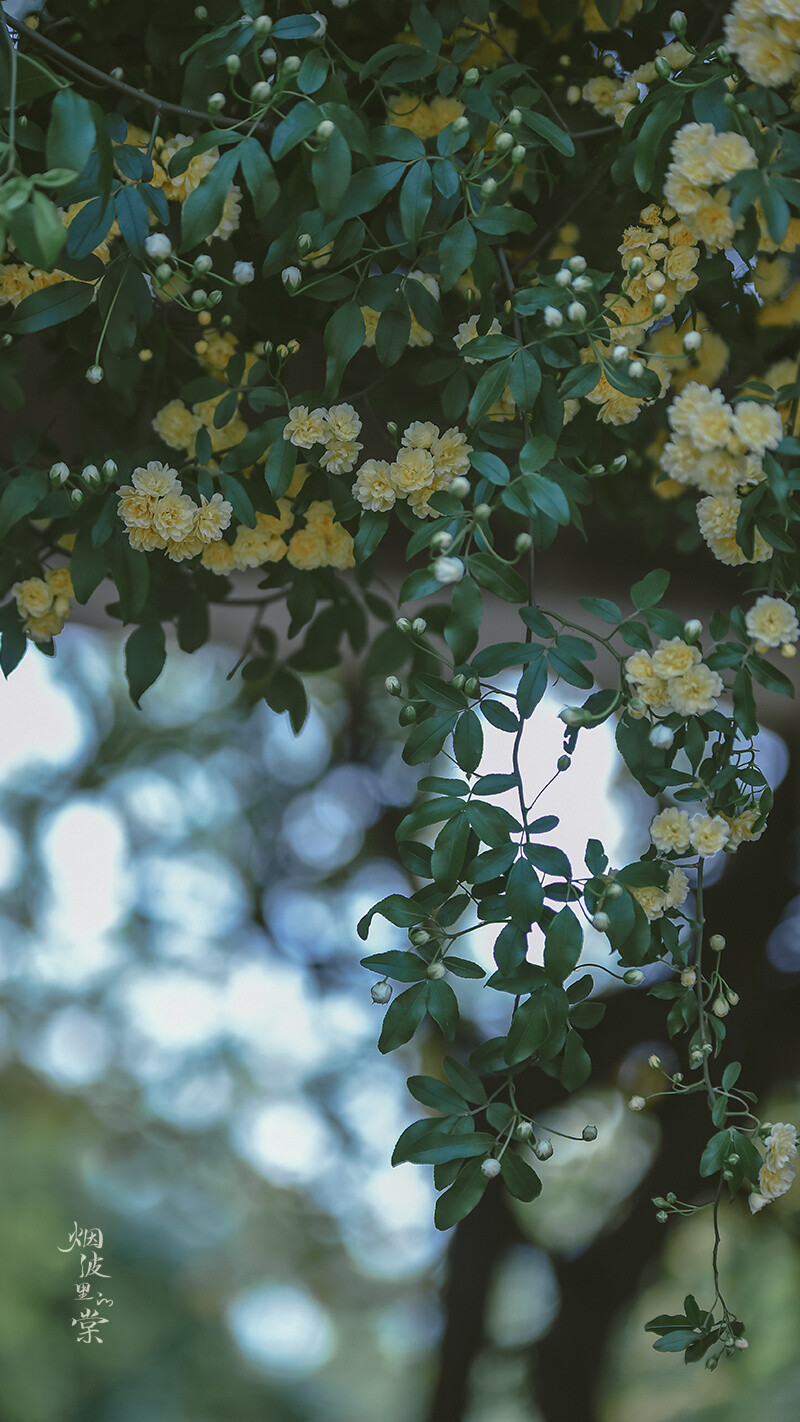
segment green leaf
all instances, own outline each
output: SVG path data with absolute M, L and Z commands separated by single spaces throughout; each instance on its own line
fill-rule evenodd
M 375 339 L 375 352 L 382 365 L 389 367 L 397 363 L 407 349 L 411 327 L 410 317 L 406 308 L 400 309 L 390 306 L 381 313 L 376 330 Z
M 313 49 L 306 54 L 297 77 L 297 85 L 301 92 L 308 95 L 313 93 L 322 87 L 327 77 L 329 68 L 329 59 L 321 50 Z
M 480 1201 L 488 1184 L 487 1177 L 483 1174 L 480 1161 L 476 1159 L 467 1161 L 460 1171 L 453 1184 L 436 1202 L 434 1217 L 436 1228 L 444 1231 L 456 1224 L 473 1210 Z
M 631 587 L 631 598 L 636 608 L 642 610 L 649 608 L 658 603 L 663 597 L 669 584 L 670 576 L 665 569 L 655 569 Z
M 451 1086 L 437 1078 L 426 1076 L 412 1076 L 407 1081 L 407 1086 L 410 1093 L 419 1103 L 443 1113 L 464 1112 L 464 1100 Z
M 433 716 L 413 726 L 408 736 L 402 755 L 406 764 L 419 764 L 431 761 L 440 753 L 448 736 L 455 727 L 456 713 L 448 713 L 440 716 Z
M 410 167 L 400 190 L 399 204 L 402 229 L 408 241 L 416 244 L 420 240 L 426 219 L 430 211 L 432 200 L 432 183 L 430 166 L 426 159 L 415 163 Z
M 24 517 L 33 512 L 46 493 L 48 486 L 44 470 L 13 476 L 0 498 L 0 538 L 5 537 L 9 530 Z
M 531 110 L 526 110 L 525 117 L 525 126 L 545 139 L 558 152 L 564 156 L 569 157 L 573 156 L 575 151 L 572 139 L 567 131 L 545 116 Z
M 430 983 L 420 983 L 403 992 L 391 1002 L 384 1017 L 381 1033 L 378 1042 L 378 1050 L 384 1054 L 394 1050 L 410 1040 L 426 1014 L 427 999 Z
M 454 1057 L 446 1056 L 443 1061 L 445 1071 L 451 1083 L 463 1098 L 474 1104 L 482 1104 L 486 1102 L 487 1096 L 480 1078 L 475 1072 L 461 1063 Z
M 101 549 L 95 546 L 92 536 L 93 530 L 91 524 L 79 529 L 70 557 L 70 571 L 76 599 L 80 604 L 85 604 L 108 572 L 107 560 Z
M 92 284 L 69 280 L 51 286 L 30 295 L 20 303 L 7 322 L 7 329 L 16 335 L 31 334 L 62 323 L 83 312 L 92 301 L 95 289 Z
M 622 613 L 616 604 L 607 599 L 591 597 L 583 597 L 578 600 L 583 608 L 609 624 L 616 624 L 622 620 Z
M 726 1156 L 731 1149 L 731 1132 L 726 1130 L 719 1132 L 708 1141 L 702 1155 L 699 1168 L 701 1176 L 707 1177 L 715 1173 L 722 1168 Z
M 166 657 L 165 635 L 163 627 L 160 622 L 148 621 L 135 629 L 128 638 L 125 648 L 125 670 L 131 698 L 138 708 L 142 694 L 158 679 L 163 668 Z
M 361 960 L 361 966 L 380 973 L 396 981 L 407 982 L 417 982 L 426 980 L 428 963 L 416 953 L 391 950 L 384 953 L 369 956 Z
M 509 1065 L 515 1065 L 529 1059 L 544 1045 L 550 1033 L 550 1022 L 548 1016 L 546 1002 L 538 991 L 524 1001 L 515 1011 L 505 1044 L 505 1058 Z
M 66 88 L 59 91 L 52 101 L 50 121 L 44 146 L 48 168 L 69 168 L 80 174 L 83 170 L 95 147 L 96 131 L 90 103 L 72 88 Z
M 279 666 L 275 670 L 264 693 L 264 698 L 273 711 L 279 713 L 288 712 L 291 725 L 295 734 L 299 734 L 307 718 L 309 709 L 308 696 L 302 679 L 288 666 Z
M 460 276 L 471 266 L 476 253 L 477 241 L 473 227 L 466 219 L 461 219 L 446 232 L 438 247 L 440 273 L 440 283 L 442 291 L 451 291 Z
M 520 604 L 527 600 L 528 594 L 526 583 L 516 570 L 487 553 L 477 553 L 470 556 L 469 563 L 469 571 L 484 588 L 509 602 Z
M 566 1042 L 559 1066 L 559 1079 L 564 1087 L 571 1092 L 576 1090 L 587 1081 L 591 1073 L 591 1060 L 584 1046 L 580 1036 L 576 1031 L 570 1030 L 567 1035 Z
M 570 908 L 564 907 L 552 920 L 545 934 L 544 967 L 551 981 L 560 985 L 576 966 L 581 954 L 583 939 L 583 932 L 577 917 Z
M 509 381 L 511 392 L 518 407 L 522 410 L 530 410 L 534 404 L 542 383 L 541 369 L 532 352 L 528 350 L 521 350 L 512 359 Z
M 359 304 L 352 302 L 336 308 L 325 326 L 324 341 L 328 357 L 326 372 L 326 398 L 330 398 L 338 392 L 340 380 L 346 366 L 356 353 L 363 347 L 366 336 L 364 320 Z
M 323 146 L 317 149 L 312 159 L 312 176 L 316 193 L 322 212 L 329 218 L 336 213 L 350 184 L 352 168 L 352 160 L 349 146 L 341 130 L 337 127 Z
M 115 214 L 123 239 L 130 250 L 140 256 L 144 251 L 144 242 L 149 233 L 149 216 L 147 206 L 139 190 L 131 185 L 120 189 L 114 200 Z
M 542 1185 L 541 1181 L 532 1168 L 518 1155 L 507 1150 L 501 1160 L 501 1173 L 503 1180 L 511 1195 L 520 1200 L 527 1202 L 534 1200 L 541 1193 Z
M 474 650 L 477 643 L 481 624 L 483 603 L 481 593 L 475 581 L 468 574 L 458 583 L 453 586 L 450 608 L 444 630 L 444 637 L 457 664 L 466 660 Z
M 313 132 L 324 116 L 323 111 L 316 105 L 304 100 L 295 105 L 286 117 L 277 126 L 272 137 L 271 154 L 273 162 L 278 162 Z
M 271 163 L 260 143 L 253 135 L 242 142 L 237 150 L 240 158 L 242 177 L 251 196 L 254 212 L 257 219 L 263 219 L 274 205 L 280 194 L 280 186 Z
M 428 916 L 426 911 L 411 900 L 395 894 L 388 896 L 377 903 L 358 922 L 357 931 L 362 940 L 366 940 L 373 917 L 377 914 L 398 927 L 410 927 L 420 923 Z
M 234 178 L 239 159 L 238 146 L 223 153 L 196 189 L 186 199 L 181 208 L 181 250 L 185 251 L 194 247 L 213 233 L 222 218 L 225 200 Z
M 509 369 L 510 364 L 507 359 L 494 365 L 481 376 L 470 400 L 468 410 L 469 423 L 475 425 L 494 404 L 500 396 L 508 383 Z
M 480 718 L 472 708 L 461 715 L 456 725 L 453 737 L 454 754 L 461 769 L 471 775 L 476 771 L 483 753 L 483 734 Z
M 20 256 L 31 265 L 50 271 L 55 267 L 57 259 L 64 248 L 67 238 L 67 230 L 54 204 L 41 191 L 34 191 L 27 205 L 18 207 L 8 219 L 10 233 Z
M 27 638 L 18 613 L 14 599 L 0 607 L 0 670 L 7 679 L 22 659 L 27 648 Z
M 459 1016 L 458 1002 L 453 989 L 441 979 L 430 982 L 428 989 L 427 1004 L 427 1011 L 440 1028 L 445 1038 L 449 1042 L 453 1040 Z

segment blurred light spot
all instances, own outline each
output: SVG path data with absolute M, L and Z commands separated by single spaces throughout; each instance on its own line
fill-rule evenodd
M 363 837 L 363 827 L 360 816 L 351 803 L 331 793 L 315 789 L 292 799 L 284 812 L 281 832 L 296 858 L 302 863 L 316 870 L 321 876 L 347 864 L 359 851 Z
M 119 995 L 120 1005 L 125 1009 L 134 1028 L 157 1044 L 178 1050 L 200 1047 L 217 1038 L 220 1032 L 220 994 L 217 986 L 189 974 L 175 971 L 150 971 L 128 978 L 123 984 Z
M 766 947 L 767 958 L 774 968 L 783 973 L 800 973 L 800 897 L 796 897 L 787 906 L 781 921 L 775 927 L 769 936 Z
M 230 1073 L 223 1067 L 196 1072 L 192 1070 L 188 1076 L 182 1074 L 153 1082 L 147 1093 L 147 1102 L 152 1112 L 184 1129 L 191 1130 L 206 1129 L 227 1117 L 233 1102 L 233 1083 Z
M 80 1007 L 67 1007 L 52 1016 L 35 1039 L 23 1048 L 23 1054 L 30 1064 L 61 1084 L 78 1086 L 97 1080 L 107 1069 L 112 1055 L 111 1036 L 107 1026 L 92 1013 Z
M 25 976 L 29 981 L 58 986 L 68 992 L 86 990 L 115 970 L 121 969 L 130 959 L 129 948 L 107 937 L 87 935 L 68 939 L 56 934 L 46 940 L 29 947 L 25 962 Z M 51 916 L 52 921 L 58 918 L 57 907 Z
M 21 838 L 18 832 L 10 826 L 5 824 L 0 824 L 0 893 L 5 893 L 15 885 L 22 871 L 24 863 L 24 855 Z
M 237 1153 L 263 1175 L 280 1185 L 307 1183 L 322 1171 L 330 1168 L 331 1156 L 337 1147 L 331 1131 L 317 1111 L 307 1101 L 294 1097 L 260 1107 L 252 1106 L 240 1112 L 232 1127 L 232 1139 Z
M 264 904 L 265 916 L 275 942 L 280 945 L 280 954 L 306 964 L 333 956 L 343 949 L 342 939 L 349 926 L 342 914 L 335 914 L 331 903 L 321 890 L 310 892 L 297 888 L 286 887 L 280 883 L 267 891 Z
M 68 687 L 59 686 L 58 676 L 49 659 L 30 650 L 12 676 L 0 682 L 0 719 L 3 729 L 0 745 L 0 780 L 24 768 L 66 766 L 75 762 L 86 747 L 90 732 Z
M 131 896 L 131 883 L 127 865 L 129 852 L 126 834 L 116 809 L 98 798 L 83 797 L 74 799 L 50 817 L 40 838 L 40 848 L 49 879 L 47 919 L 50 932 L 64 937 L 99 936 L 116 924 L 125 911 Z
M 245 907 L 244 889 L 241 879 L 232 865 L 219 855 L 203 852 L 146 857 L 139 862 L 138 869 L 140 910 L 152 918 L 179 925 L 184 932 L 209 937 L 219 936 L 232 931 L 241 921 Z
M 374 1319 L 374 1325 L 380 1349 L 387 1358 L 405 1361 L 419 1358 L 430 1352 L 437 1344 L 441 1336 L 443 1321 L 440 1307 L 434 1298 L 400 1300 L 381 1310 Z
M 521 1347 L 541 1337 L 548 1329 L 558 1311 L 559 1289 L 551 1262 L 543 1251 L 520 1245 L 511 1249 L 504 1257 L 494 1277 L 487 1308 L 487 1329 L 496 1346 L 503 1348 Z
M 331 751 L 331 739 L 329 731 L 318 709 L 312 704 L 307 721 L 298 735 L 293 732 L 288 715 L 277 716 L 269 715 L 267 722 L 264 757 L 266 765 L 271 775 L 282 784 L 303 785 L 313 782 L 322 774 L 329 762 Z
M 228 1307 L 227 1316 L 228 1325 L 239 1348 L 245 1356 L 280 1377 L 290 1379 L 303 1377 L 321 1368 L 333 1354 L 335 1342 L 334 1328 L 328 1314 L 310 1294 L 294 1286 L 286 1284 L 264 1284 L 241 1295 Z

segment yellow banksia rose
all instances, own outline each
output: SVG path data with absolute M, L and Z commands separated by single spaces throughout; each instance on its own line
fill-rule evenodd
M 652 657 L 652 669 L 656 676 L 666 679 L 675 676 L 680 676 L 700 662 L 701 656 L 697 647 L 687 643 L 677 636 L 667 640 L 662 639 Z
M 700 814 L 692 815 L 689 826 L 691 847 L 702 857 L 710 856 L 724 849 L 730 835 L 729 826 L 724 817 L 720 815 Z
M 198 415 L 190 411 L 182 401 L 176 398 L 160 409 L 152 419 L 152 427 L 160 439 L 171 448 L 182 450 L 193 449 L 196 435 L 201 426 L 202 422 Z
M 723 692 L 723 682 L 718 673 L 700 662 L 680 675 L 670 677 L 668 684 L 668 692 L 672 709 L 682 716 L 706 714 L 715 708 L 717 698 Z
M 688 812 L 671 807 L 656 815 L 650 824 L 650 837 L 659 853 L 684 853 L 690 847 L 690 825 Z
M 320 408 L 310 411 L 309 407 L 301 405 L 292 407 L 289 412 L 289 417 L 283 431 L 283 438 L 299 448 L 309 449 L 318 443 L 325 443 L 325 410 Z
M 12 584 L 11 592 L 15 598 L 19 615 L 24 618 L 41 617 L 51 609 L 55 595 L 53 590 L 44 579 L 35 577 Z
M 773 550 L 760 533 L 755 530 L 753 555 L 748 559 L 736 538 L 736 528 L 742 501 L 734 494 L 705 497 L 699 501 L 697 508 L 698 522 L 702 536 L 715 557 L 728 566 L 740 566 L 746 562 L 757 563 L 768 561 L 772 556 Z
M 785 599 L 762 595 L 756 601 L 753 607 L 746 613 L 745 624 L 751 639 L 762 644 L 767 648 L 775 648 L 782 645 L 796 642 L 800 636 L 800 628 L 794 608 Z

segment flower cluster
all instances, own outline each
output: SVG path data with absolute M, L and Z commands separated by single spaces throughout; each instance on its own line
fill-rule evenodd
M 796 1176 L 797 1132 L 794 1126 L 783 1122 L 773 1123 L 765 1140 L 765 1161 L 759 1172 L 759 1183 L 760 1193 L 753 1192 L 748 1199 L 751 1213 L 757 1213 L 769 1203 L 787 1192 Z
M 725 21 L 725 40 L 748 75 L 756 83 L 773 88 L 778 87 L 800 75 L 800 10 L 795 0 L 735 0 Z
M 455 428 L 450 428 L 441 433 L 438 426 L 430 422 L 414 421 L 403 433 L 400 447 L 393 462 L 369 459 L 359 468 L 353 491 L 363 508 L 374 511 L 386 511 L 392 508 L 398 498 L 405 498 L 417 517 L 424 518 L 436 514 L 428 501 L 433 493 L 450 488 L 455 478 L 466 474 L 469 468 L 471 448 L 467 443 L 466 436 Z
M 214 167 L 220 156 L 219 148 L 213 147 L 193 156 L 182 173 L 174 176 L 169 173 L 169 164 L 174 156 L 193 142 L 191 138 L 180 133 L 166 140 L 155 139 L 152 185 L 161 190 L 168 201 L 183 203 Z M 220 222 L 206 241 L 216 237 L 226 241 L 239 227 L 242 197 L 240 188 L 235 184 L 231 184 L 226 194 Z M 145 148 L 148 140 L 143 130 L 138 130 L 134 136 L 140 140 L 136 146 Z
M 670 384 L 672 389 L 679 393 L 691 380 L 711 386 L 719 379 L 728 365 L 730 349 L 726 341 L 711 329 L 707 318 L 702 311 L 696 311 L 676 328 L 673 321 L 660 326 L 651 332 L 647 342 L 647 349 L 659 355 L 670 369 Z M 701 338 L 698 348 L 687 353 L 684 339 L 693 333 Z
M 677 637 L 662 640 L 653 654 L 643 650 L 635 652 L 625 661 L 625 676 L 635 695 L 654 716 L 661 717 L 674 712 L 682 716 L 707 714 L 715 708 L 717 697 L 724 691 L 721 677 L 702 662 L 698 648 Z
M 65 565 L 56 569 L 46 571 L 44 578 L 33 577 L 13 584 L 11 591 L 16 601 L 18 613 L 23 620 L 24 629 L 30 638 L 37 642 L 48 642 L 62 631 L 74 593 L 69 567 Z
M 15 307 L 28 296 L 51 286 L 77 279 L 69 273 L 58 268 L 46 271 L 21 261 L 0 262 L 0 303 L 9 303 Z M 105 266 L 111 258 L 110 242 L 121 234 L 116 220 L 112 223 L 107 235 L 94 249 L 92 254 L 100 259 Z M 59 209 L 59 215 L 65 227 L 69 227 L 76 216 L 86 205 L 87 200 L 71 204 L 66 210 Z
M 610 74 L 593 77 L 584 84 L 579 92 L 581 97 L 594 108 L 599 115 L 612 118 L 621 127 L 628 115 L 640 100 L 640 85 L 652 85 L 659 75 L 652 60 L 635 69 L 623 79 L 619 79 Z M 690 63 L 693 56 L 678 40 L 656 50 L 656 57 L 666 58 L 673 70 L 678 71 Z M 637 0 L 634 7 L 626 6 L 633 13 L 640 7 Z M 598 28 L 593 25 L 586 28 Z
M 626 275 L 623 289 L 625 301 L 622 308 L 617 300 L 611 308 L 621 323 L 620 338 L 627 344 L 636 344 L 636 337 L 643 326 L 649 325 L 654 319 L 653 297 L 661 293 L 658 315 L 670 315 L 684 295 L 695 288 L 698 280 L 694 270 L 700 255 L 696 236 L 691 227 L 678 217 L 673 207 L 652 203 L 640 213 L 639 223 L 625 229 L 618 249 Z
M 629 887 L 629 891 L 640 905 L 649 921 L 661 918 L 669 910 L 681 907 L 687 898 L 689 890 L 688 877 L 681 868 L 673 868 L 669 873 L 666 889 L 661 889 L 656 886 Z
M 785 654 L 791 654 L 792 645 L 797 642 L 800 635 L 800 628 L 795 610 L 786 600 L 762 594 L 756 601 L 753 607 L 746 614 L 745 623 L 748 634 L 754 640 L 757 652 L 762 655 L 770 648 L 782 647 Z
M 729 822 L 721 815 L 696 814 L 690 817 L 687 811 L 671 807 L 655 816 L 650 827 L 651 840 L 661 854 L 672 853 L 682 855 L 692 850 L 699 856 L 704 857 L 717 853 L 728 845 L 731 832 Z
M 319 443 L 325 446 L 320 462 L 332 475 L 353 472 L 360 451 L 363 447 L 356 438 L 361 431 L 361 419 L 351 404 L 342 403 L 329 408 L 319 407 L 312 411 L 306 406 L 295 406 L 290 409 L 288 420 L 283 431 L 283 439 L 306 451 Z
M 412 312 L 408 342 L 409 348 L 427 347 L 433 343 L 434 335 L 423 327 Z M 362 307 L 361 312 L 365 325 L 365 347 L 370 348 L 375 346 L 377 328 L 381 313 L 371 307 Z M 407 273 L 408 278 L 418 281 L 434 299 L 439 301 L 440 297 L 439 282 L 435 276 L 415 269 Z
M 758 167 L 758 160 L 755 151 L 743 135 L 733 131 L 717 132 L 712 123 L 690 123 L 683 126 L 676 135 L 671 150 L 672 160 L 667 171 L 664 187 L 665 199 L 711 251 L 722 250 L 729 246 L 744 220 L 741 216 L 735 219 L 730 212 L 731 195 L 724 184 L 742 170 Z
M 424 141 L 438 136 L 441 131 L 464 113 L 464 106 L 458 99 L 436 94 L 429 103 L 417 96 L 406 92 L 399 92 L 390 98 L 388 105 L 388 118 L 391 125 L 407 129 Z
M 220 539 L 232 520 L 232 506 L 217 493 L 209 500 L 203 495 L 199 506 L 183 491 L 176 471 L 158 461 L 150 461 L 146 467 L 138 467 L 132 472 L 132 484 L 120 487 L 118 498 L 118 513 L 126 528 L 131 546 L 138 551 L 165 550 L 172 561 L 181 562 L 200 554 L 210 544 Z
M 595 386 L 583 395 L 585 399 L 598 407 L 598 418 L 601 422 L 617 426 L 629 423 L 637 418 L 643 407 L 644 400 L 616 389 L 601 369 Z M 660 380 L 662 396 L 666 391 L 669 383 L 669 372 L 665 362 L 656 356 L 641 362 L 642 366 L 656 374 Z M 582 363 L 596 362 L 599 355 L 606 359 L 611 356 L 612 349 L 609 344 L 595 342 L 581 350 L 580 358 Z M 569 420 L 569 411 L 564 418 Z

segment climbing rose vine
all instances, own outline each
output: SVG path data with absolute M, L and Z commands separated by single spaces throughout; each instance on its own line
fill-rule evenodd
M 800 6 L 796 0 L 738 0 L 726 7 L 692 7 L 689 21 L 660 0 L 333 0 L 318 11 L 278 1 L 268 15 L 255 0 L 52 0 L 46 12 L 0 28 L 0 392 L 11 431 L 0 486 L 0 666 L 7 677 L 31 648 L 52 656 L 74 603 L 106 589 L 109 615 L 126 628 L 125 671 L 136 702 L 158 678 L 168 652 L 165 631 L 187 652 L 203 646 L 213 610 L 246 591 L 256 617 L 238 665 L 252 695 L 289 714 L 297 730 L 307 714 L 303 674 L 339 665 L 349 651 L 399 699 L 405 761 L 429 770 L 397 833 L 408 892 L 384 899 L 360 922 L 364 939 L 376 913 L 409 934 L 406 949 L 371 954 L 372 999 L 386 1006 L 378 1046 L 383 1053 L 406 1045 L 426 1017 L 454 1042 L 460 979 L 481 979 L 505 1004 L 504 1034 L 479 1044 L 467 1061 L 457 1042 L 441 1077 L 411 1076 L 410 1093 L 426 1110 L 400 1137 L 393 1159 L 434 1166 L 437 1226 L 446 1230 L 473 1210 L 493 1176 L 518 1199 L 532 1201 L 545 1186 L 552 1131 L 545 1132 L 522 1106 L 541 1071 L 575 1092 L 590 1078 L 592 1031 L 605 1011 L 598 990 L 606 972 L 662 999 L 683 1070 L 650 1059 L 664 1093 L 700 1096 L 708 1103 L 709 1139 L 698 1163 L 698 1201 L 654 1200 L 660 1220 L 708 1207 L 714 1216 L 708 1297 L 651 1321 L 657 1347 L 711 1364 L 746 1347 L 744 1328 L 720 1290 L 719 1212 L 743 1191 L 755 1214 L 791 1186 L 797 1136 L 790 1123 L 763 1123 L 725 1047 L 736 988 L 725 977 L 724 940 L 704 915 L 704 866 L 711 855 L 743 853 L 763 832 L 773 799 L 754 748 L 758 719 L 754 686 L 791 694 L 781 662 L 795 656 L 798 622 L 799 302 L 792 257 L 800 234 Z M 564 744 L 551 776 L 568 775 L 578 740 L 611 722 L 621 759 L 653 805 L 649 841 L 631 864 L 611 863 L 587 813 L 584 863 L 570 863 L 543 787 L 526 783 L 519 747 L 549 685 L 562 688 Z M 574 527 L 592 545 L 607 529 L 633 530 L 639 557 L 723 567 L 725 603 L 704 626 L 669 609 L 667 572 L 643 567 L 624 608 L 585 586 L 579 624 L 560 607 L 542 607 L 536 567 Z M 584 971 L 587 924 L 606 938 L 614 969 Z M 489 978 L 469 955 L 470 933 L 492 931 L 495 970 Z M 506 734 L 503 764 L 484 767 L 484 725 Z M 505 605 L 503 641 L 484 633 L 484 603 Z M 279 599 L 288 610 L 289 642 L 281 644 L 265 610 Z M 412 565 L 397 595 L 390 570 L 403 557 Z

